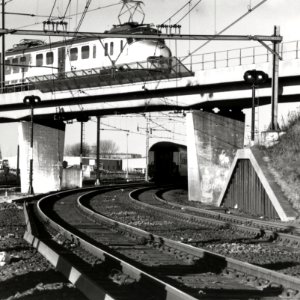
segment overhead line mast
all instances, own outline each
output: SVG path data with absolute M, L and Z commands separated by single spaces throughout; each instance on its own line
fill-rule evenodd
M 1 62 L 1 85 L 2 91 L 0 92 L 4 92 L 5 84 L 5 34 L 2 34 L 2 45 Z M 2 0 L 2 29 L 6 28 L 5 27 L 5 4 L 6 4 L 4 0 Z

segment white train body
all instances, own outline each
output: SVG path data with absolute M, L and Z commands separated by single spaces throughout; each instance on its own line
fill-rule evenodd
M 61 74 L 72 71 L 106 67 L 110 68 L 114 65 L 130 64 L 130 63 L 146 61 L 150 58 L 171 58 L 171 50 L 160 40 L 156 40 L 125 38 L 107 38 L 103 39 L 93 38 L 83 38 L 56 42 L 49 44 L 28 45 L 28 43 L 20 44 L 6 52 L 5 59 L 6 60 L 5 75 L 6 85 L 18 84 L 26 82 L 31 77 L 54 74 Z M 114 28 L 109 32 L 117 32 L 146 34 L 157 33 L 157 30 L 147 25 L 139 25 L 135 23 L 128 23 Z

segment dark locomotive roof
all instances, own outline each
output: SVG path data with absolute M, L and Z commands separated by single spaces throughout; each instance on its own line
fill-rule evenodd
M 105 33 L 125 33 L 144 34 L 156 34 L 161 32 L 156 28 L 152 26 L 154 25 L 148 24 L 140 24 L 136 22 L 127 22 L 129 23 L 125 23 L 118 25 L 113 25 L 113 28 Z
M 149 151 L 156 151 L 162 149 L 166 149 L 174 151 L 182 150 L 186 150 L 187 147 L 185 145 L 181 144 L 179 144 L 171 142 L 164 141 L 162 142 L 158 142 L 154 144 L 150 147 Z

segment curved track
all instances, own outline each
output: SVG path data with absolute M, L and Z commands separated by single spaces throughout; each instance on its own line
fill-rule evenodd
M 205 235 L 204 231 L 199 232 L 191 231 L 189 234 L 189 239 L 185 239 L 184 242 L 224 255 L 226 255 L 290 275 L 300 277 L 300 254 L 299 250 L 300 240 L 300 236 L 288 234 L 282 232 L 284 225 L 276 222 L 268 222 L 252 219 L 244 218 L 239 216 L 227 215 L 225 213 L 189 207 L 167 202 L 161 198 L 162 190 L 153 190 L 149 189 L 140 189 L 131 194 L 133 202 L 138 203 L 144 206 L 149 210 L 158 211 L 162 213 L 172 209 L 172 215 L 178 219 L 186 220 L 189 223 L 197 223 L 201 226 L 207 226 L 210 228 L 216 226 L 221 226 L 222 230 L 218 230 L 216 234 L 212 233 L 213 237 Z M 277 231 L 272 231 L 268 229 L 271 225 L 275 229 L 277 225 Z M 239 238 L 240 234 L 244 238 Z M 259 224 L 263 225 L 259 228 Z
M 56 230 L 50 229 L 50 234 L 43 233 L 47 239 L 60 244 L 72 259 L 81 262 L 94 283 L 98 282 L 106 294 L 112 295 L 113 299 L 166 299 L 229 299 L 246 299 L 262 297 L 270 297 L 275 300 L 280 294 L 294 299 L 299 293 L 298 289 L 300 281 L 294 278 L 237 261 L 177 242 L 122 224 L 91 211 L 87 206 L 100 201 L 100 206 L 109 206 L 117 213 L 121 214 L 126 210 L 120 210 L 116 204 L 119 193 L 125 195 L 124 187 L 118 192 L 110 191 L 114 195 L 107 198 L 106 205 L 104 199 L 97 200 L 99 192 L 109 192 L 111 188 L 90 192 L 78 200 L 78 209 L 76 205 L 77 199 L 82 193 L 66 195 L 62 193 L 56 196 L 50 196 L 41 200 L 38 205 L 39 213 L 47 224 Z M 161 227 L 165 220 L 160 218 Z M 61 226 L 68 228 L 69 234 Z M 93 246 L 87 244 L 84 240 L 90 242 Z M 151 287 L 151 295 L 149 295 L 149 287 Z M 83 257 L 82 261 L 77 257 Z

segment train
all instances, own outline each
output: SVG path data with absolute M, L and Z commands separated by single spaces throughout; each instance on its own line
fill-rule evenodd
M 107 38 L 87 37 L 85 38 L 76 38 L 50 43 L 46 43 L 40 40 L 25 39 L 6 51 L 5 56 L 5 80 L 6 86 L 32 82 L 31 78 L 34 78 L 45 75 L 56 75 L 55 78 L 65 78 L 64 74 L 83 70 L 100 68 L 107 69 L 139 62 L 147 62 L 151 64 L 155 64 L 165 68 L 172 56 L 171 50 L 167 46 L 163 40 L 158 39 L 116 38 Z M 114 25 L 112 29 L 105 32 L 112 33 L 139 34 L 145 35 L 161 33 L 158 29 L 149 24 L 141 24 L 134 22 L 130 22 L 118 25 Z
M 162 184 L 173 183 L 185 185 L 187 184 L 187 148 L 186 146 L 170 142 L 158 142 L 153 145 L 149 150 L 148 158 L 148 175 L 151 181 Z

